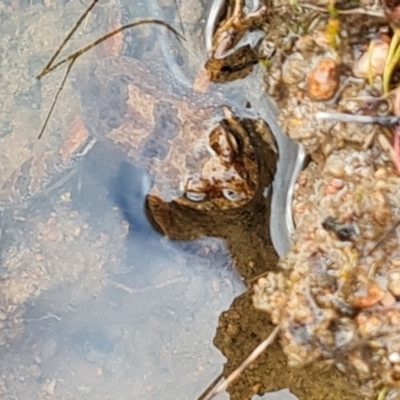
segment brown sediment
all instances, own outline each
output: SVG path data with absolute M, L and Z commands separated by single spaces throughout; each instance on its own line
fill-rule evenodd
M 253 394 L 261 394 L 287 388 L 301 400 L 319 400 L 323 399 L 336 400 L 355 400 L 357 396 L 341 373 L 336 369 L 320 363 L 316 363 L 299 368 L 289 368 L 286 359 L 279 342 L 275 342 L 263 355 L 248 368 L 238 380 L 234 382 L 228 390 L 231 400 L 237 400 L 250 399 Z M 214 339 L 214 344 L 222 353 L 228 359 L 224 367 L 224 375 L 228 376 L 272 331 L 274 327 L 266 313 L 257 310 L 251 311 L 252 305 L 251 293 L 246 293 L 234 300 L 229 310 L 223 313 L 220 317 L 216 335 Z

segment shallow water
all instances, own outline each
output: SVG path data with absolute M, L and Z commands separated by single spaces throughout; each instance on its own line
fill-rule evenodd
M 145 216 L 144 198 L 150 182 L 145 170 L 128 166 L 109 149 L 97 146 L 73 168 L 64 172 L 59 169 L 48 186 L 30 200 L 2 210 L 0 225 L 0 399 L 154 399 L 196 399 L 221 371 L 226 360 L 222 353 L 236 366 L 265 336 L 265 321 L 248 305 L 222 313 L 246 289 L 241 277 L 248 280 L 275 266 L 277 258 L 272 248 L 268 230 L 269 200 L 262 196 L 253 208 L 214 221 L 215 231 L 208 232 L 211 237 L 173 243 L 160 236 Z M 54 153 L 58 150 L 73 118 L 80 110 L 74 70 L 62 93 L 42 140 L 36 140 L 64 73 L 60 68 L 39 82 L 35 78 L 85 9 L 80 2 L 4 0 L 0 2 L 0 149 L 0 185 L 30 157 L 42 152 Z M 118 12 L 117 4 L 105 1 L 97 6 L 67 47 L 67 55 L 110 30 L 110 21 Z M 203 48 L 201 37 L 187 18 L 194 15 L 200 20 L 199 30 L 205 25 L 205 14 L 201 3 L 185 1 L 181 3 L 181 17 L 190 41 L 184 45 L 189 55 L 187 60 L 172 52 L 166 62 L 188 63 L 189 71 L 201 60 L 195 48 Z M 145 26 L 131 37 L 130 56 L 149 57 L 154 39 L 152 30 Z M 138 2 L 127 9 L 131 18 L 154 16 L 156 10 L 147 2 Z M 265 384 L 264 389 L 269 391 L 284 388 L 292 373 L 282 374 L 279 369 L 288 371 L 282 362 L 276 367 L 276 382 Z M 88 53 L 77 61 L 76 68 L 82 72 L 103 52 L 113 50 L 108 47 Z M 237 321 L 237 312 L 246 323 L 231 343 L 223 335 L 232 335 L 224 320 Z M 244 395 L 249 398 L 260 389 L 250 378 L 231 398 L 242 400 Z M 178 27 L 180 23 L 174 13 L 175 2 L 165 1 L 164 17 Z M 195 237 L 196 223 L 189 216 L 182 221 L 193 225 L 186 237 Z M 184 68 L 173 71 L 177 80 L 187 80 Z M 279 351 L 272 359 L 269 368 L 283 357 Z M 292 380 L 301 387 L 304 376 Z M 262 372 L 255 376 L 260 381 L 266 374 Z M 272 398 L 289 398 L 281 393 Z
M 95 173 L 100 158 L 94 154 L 78 168 L 61 178 L 33 200 L 4 211 L 1 218 L 0 361 L 0 398 L 33 399 L 46 398 L 69 399 L 196 398 L 221 370 L 224 358 L 212 343 L 219 315 L 245 287 L 234 269 L 224 241 L 217 239 L 206 239 L 188 244 L 168 242 L 153 231 L 143 214 L 143 194 L 140 190 L 121 194 L 125 186 L 115 162 L 101 166 L 103 171 Z M 68 82 L 42 140 L 37 142 L 37 137 L 62 75 L 59 70 L 39 82 L 34 79 L 84 9 L 79 2 L 47 2 L 1 1 L 0 6 L 1 87 L 0 134 L 1 157 L 0 176 L 1 183 L 29 157 L 42 150 L 56 151 L 57 138 L 62 137 L 71 114 L 78 110 L 76 94 Z M 116 6 L 107 2 L 97 8 L 71 42 L 69 50 L 76 49 L 109 30 L 106 22 Z M 140 172 L 127 177 L 141 186 L 146 177 Z M 131 12 L 136 16 L 141 15 L 139 2 Z M 128 212 L 120 197 L 129 196 Z

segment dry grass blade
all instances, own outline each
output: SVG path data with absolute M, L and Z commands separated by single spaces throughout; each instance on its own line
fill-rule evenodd
M 383 8 L 380 10 L 370 10 L 359 7 L 355 7 L 357 8 L 354 8 L 343 10 L 336 8 L 337 13 L 342 15 L 361 14 L 380 18 L 384 18 L 385 14 Z M 298 3 L 299 6 L 308 9 L 325 13 L 329 13 L 329 10 L 326 8 L 310 4 L 300 3 Z
M 161 20 L 153 19 L 146 19 L 137 21 L 124 25 L 117 29 L 108 33 L 90 44 L 78 50 L 72 54 L 58 62 L 54 65 L 41 73 L 41 78 L 54 70 L 63 64 L 75 60 L 82 55 L 101 43 L 115 35 L 120 33 L 127 29 L 135 27 L 146 24 L 153 24 L 160 25 L 165 27 L 176 35 L 179 40 L 185 40 L 185 38 L 169 24 Z
M 47 71 L 51 66 L 62 50 L 82 23 L 90 12 L 98 2 L 100 0 L 93 0 L 89 7 L 86 10 L 79 19 L 74 26 L 62 43 L 51 58 L 47 65 L 45 67 L 37 77 L 37 79 L 41 79 L 43 76 L 47 74 Z
M 223 372 L 221 372 L 210 384 L 203 392 L 197 400 L 204 400 L 206 397 L 217 384 L 223 379 Z
M 228 376 L 226 380 L 221 379 L 211 392 L 203 399 L 206 400 L 210 400 L 214 398 L 218 395 L 225 391 L 232 382 L 239 377 L 242 372 L 264 352 L 269 345 L 273 343 L 275 339 L 279 332 L 279 326 L 277 326 L 265 340 L 243 361 L 241 365 Z
M 164 26 L 171 31 L 181 40 L 185 40 L 184 37 L 171 26 L 164 21 L 153 19 L 146 19 L 133 22 L 125 25 L 107 34 L 63 59 L 52 66 L 52 64 L 60 52 L 63 46 L 65 46 L 66 41 L 64 41 L 60 48 L 56 52 L 44 70 L 39 74 L 38 79 L 40 79 L 60 66 L 68 62 L 69 64 L 66 73 L 60 86 L 56 94 L 46 119 L 38 136 L 38 140 L 42 137 L 44 132 L 53 112 L 55 106 L 71 70 L 76 60 L 82 55 L 90 50 L 94 47 L 115 35 L 120 33 L 127 29 L 146 24 L 155 24 Z M 78 25 L 77 24 L 67 37 L 70 38 L 75 31 Z M 83 21 L 83 17 L 87 15 L 87 11 L 80 19 L 80 23 Z
M 181 16 L 180 8 L 178 4 L 178 1 L 176 0 L 174 0 L 174 4 L 176 9 L 179 21 L 179 23 L 182 34 L 184 34 L 184 28 Z
M 58 99 L 63 89 L 70 72 L 76 59 L 73 59 L 68 66 L 67 70 L 54 98 L 52 104 L 48 113 L 45 121 L 38 136 L 38 140 L 39 138 L 40 140 L 43 135 L 49 121 L 54 109 Z
M 375 242 L 369 243 L 372 245 L 364 251 L 363 257 L 365 257 L 369 255 L 379 247 L 391 233 L 393 233 L 400 223 L 400 220 L 397 220 L 389 226 L 389 227 L 383 234 L 380 239 L 379 239 Z
M 342 113 L 321 112 L 317 112 L 315 115 L 316 119 L 321 120 L 330 120 L 338 122 L 351 123 L 374 124 L 383 125 L 381 126 L 395 125 L 400 122 L 400 116 L 375 116 L 357 115 Z

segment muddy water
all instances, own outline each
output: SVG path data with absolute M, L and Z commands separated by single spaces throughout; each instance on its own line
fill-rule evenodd
M 189 241 L 171 242 L 160 236 L 145 216 L 143 202 L 148 180 L 145 172 L 127 167 L 101 147 L 91 152 L 79 166 L 65 173 L 60 172 L 45 190 L 28 202 L 5 210 L 1 213 L 0 319 L 0 399 L 195 399 L 222 370 L 226 358 L 225 372 L 231 371 L 269 333 L 267 317 L 253 311 L 243 284 L 276 264 L 276 256 L 271 244 L 268 229 L 270 199 L 259 194 L 250 206 L 225 216 L 212 215 L 208 220 L 197 221 L 194 214 L 177 214 L 181 225 L 187 227 L 186 239 L 197 237 L 195 229 L 206 226 L 209 237 Z M 77 93 L 68 81 L 42 141 L 36 139 L 63 74 L 57 70 L 39 84 L 35 78 L 84 9 L 78 1 L 4 1 L 0 3 L 0 93 L 0 185 L 28 158 L 39 151 L 55 151 L 57 142 L 67 129 L 71 116 L 78 111 Z M 239 400 L 288 387 L 302 399 L 347 399 L 346 386 L 334 372 L 313 368 L 301 371 L 288 371 L 278 345 L 274 348 L 232 388 L 231 398 Z M 104 2 L 87 20 L 68 46 L 69 53 L 108 31 L 110 18 L 118 13 L 115 3 Z M 132 52 L 147 57 L 147 40 L 154 40 L 150 30 L 145 29 L 132 38 Z M 139 2 L 128 9 L 132 18 L 152 16 Z M 79 62 L 84 65 L 97 57 L 93 51 Z M 126 180 L 133 183 L 144 190 L 126 190 Z M 274 169 L 275 165 L 265 162 L 265 171 Z M 200 6 L 197 16 L 201 19 L 203 12 Z

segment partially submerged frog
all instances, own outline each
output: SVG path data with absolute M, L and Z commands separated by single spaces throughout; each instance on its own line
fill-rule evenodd
M 138 60 L 121 56 L 102 59 L 89 71 L 85 70 L 75 80 L 75 85 L 81 96 L 81 116 L 76 117 L 58 152 L 39 154 L 26 162 L 6 183 L 1 192 L 0 207 L 5 207 L 25 200 L 40 192 L 53 178 L 55 173 L 69 168 L 90 150 L 97 141 L 104 142 L 118 149 L 126 161 L 147 171 L 151 177 L 153 184 L 148 194 L 148 206 L 156 224 L 164 234 L 169 235 L 173 230 L 174 221 L 170 218 L 169 205 L 174 202 L 187 209 L 206 211 L 236 209 L 248 203 L 264 189 L 259 179 L 259 162 L 254 144 L 254 133 L 250 133 L 233 113 L 226 98 L 217 93 L 204 95 L 194 93 L 189 89 L 176 85 L 166 71 L 157 76 Z M 275 170 L 270 170 L 271 181 Z
M 170 235 L 173 224 L 170 211 L 170 205 L 178 205 L 192 211 L 212 211 L 222 212 L 240 208 L 249 203 L 271 183 L 275 171 L 276 153 L 267 152 L 272 161 L 266 164 L 265 153 L 259 149 L 269 141 L 272 150 L 275 136 L 280 153 L 277 176 L 274 182 L 272 223 L 272 238 L 279 255 L 284 255 L 290 247 L 290 227 L 285 219 L 289 207 L 288 186 L 292 180 L 294 166 L 298 160 L 298 147 L 282 134 L 276 123 L 273 107 L 260 89 L 254 89 L 258 82 L 254 80 L 241 81 L 233 95 L 216 91 L 208 94 L 195 93 L 185 85 L 177 84 L 167 71 L 158 73 L 132 58 L 121 57 L 100 60 L 90 72 L 84 71 L 76 81 L 78 90 L 82 96 L 82 120 L 78 116 L 71 125 L 71 129 L 54 151 L 40 153 L 24 162 L 20 169 L 14 172 L 2 188 L 0 195 L 0 210 L 25 201 L 39 193 L 55 179 L 60 171 L 67 169 L 88 152 L 98 140 L 118 148 L 127 161 L 140 168 L 147 170 L 153 182 L 147 204 L 156 224 L 164 234 Z M 241 117 L 254 119 L 260 117 L 270 125 L 274 138 L 268 128 L 264 129 L 266 140 L 260 147 L 259 136 L 234 115 L 229 106 L 238 109 Z M 263 179 L 259 179 L 263 168 Z M 241 100 L 237 102 L 238 92 Z
M 88 137 L 94 137 L 118 147 L 128 162 L 147 171 L 154 182 L 147 197 L 153 217 L 166 235 L 173 222 L 169 217 L 168 204 L 173 201 L 186 208 L 200 210 L 225 210 L 240 207 L 251 201 L 259 187 L 259 168 L 256 153 L 251 137 L 220 96 L 195 94 L 186 88 L 176 86 L 166 70 L 162 80 L 150 72 L 139 60 L 123 57 L 100 60 L 89 73 L 76 80 L 78 86 L 87 81 L 81 93 L 84 124 L 89 133 Z
M 254 65 L 258 63 L 258 58 L 256 54 L 253 50 L 253 47 L 263 36 L 262 32 L 250 31 L 264 20 L 266 11 L 266 6 L 260 6 L 255 10 L 248 13 L 244 12 L 245 0 L 214 0 L 210 10 L 205 30 L 205 43 L 208 54 L 208 59 L 205 65 L 208 76 L 211 81 L 220 81 L 228 79 L 236 79 L 247 75 L 251 72 Z M 225 12 L 224 19 L 220 20 Z
M 285 256 L 291 247 L 291 237 L 294 230 L 291 208 L 293 189 L 297 176 L 304 164 L 305 154 L 304 149 L 285 135 L 277 122 L 277 113 L 275 104 L 267 96 L 261 86 L 261 77 L 257 70 L 258 57 L 253 50 L 253 45 L 257 43 L 263 35 L 262 31 L 252 30 L 260 25 L 265 18 L 266 8 L 256 1 L 253 5 L 253 9 L 246 13 L 243 0 L 214 0 L 208 3 L 207 17 L 205 29 L 200 34 L 204 41 L 202 53 L 196 55 L 196 65 L 205 64 L 205 69 L 197 72 L 194 81 L 194 90 L 203 92 L 216 85 L 212 82 L 223 83 L 225 87 L 231 85 L 234 80 L 244 78 L 237 83 L 241 91 L 251 105 L 256 116 L 262 118 L 268 125 L 277 143 L 279 158 L 273 184 L 270 229 L 273 244 L 279 256 Z M 171 55 L 171 36 L 161 34 L 157 39 L 159 50 L 163 55 L 169 67 L 180 82 L 188 83 L 187 77 Z M 163 8 L 155 6 L 157 2 L 150 2 L 156 15 L 163 15 Z M 187 44 L 188 49 L 187 53 L 193 56 L 192 47 Z M 243 102 L 241 110 L 246 109 L 246 102 Z M 208 53 L 207 61 L 203 60 Z M 187 29 L 183 29 L 186 37 Z
M 236 69 L 234 76 L 241 77 L 245 76 L 253 70 L 254 60 L 254 54 L 249 46 L 249 39 L 242 41 L 250 28 L 257 27 L 258 23 L 265 17 L 266 10 L 265 6 L 260 6 L 255 10 L 247 14 L 244 11 L 245 0 L 213 0 L 210 8 L 205 30 L 205 44 L 209 57 L 205 66 L 207 71 L 208 77 L 211 81 L 218 81 L 223 79 L 225 66 L 233 62 Z M 305 159 L 305 152 L 302 146 L 296 143 L 283 134 L 281 128 L 277 125 L 275 107 L 263 92 L 256 104 L 257 111 L 266 121 L 270 127 L 278 145 L 279 155 L 277 170 L 273 184 L 272 201 L 270 223 L 271 238 L 278 255 L 284 257 L 291 248 L 291 239 L 294 229 L 291 207 L 294 185 L 298 175 L 304 165 Z M 227 11 L 225 18 L 221 21 L 222 14 Z M 253 81 L 253 85 L 258 84 Z

